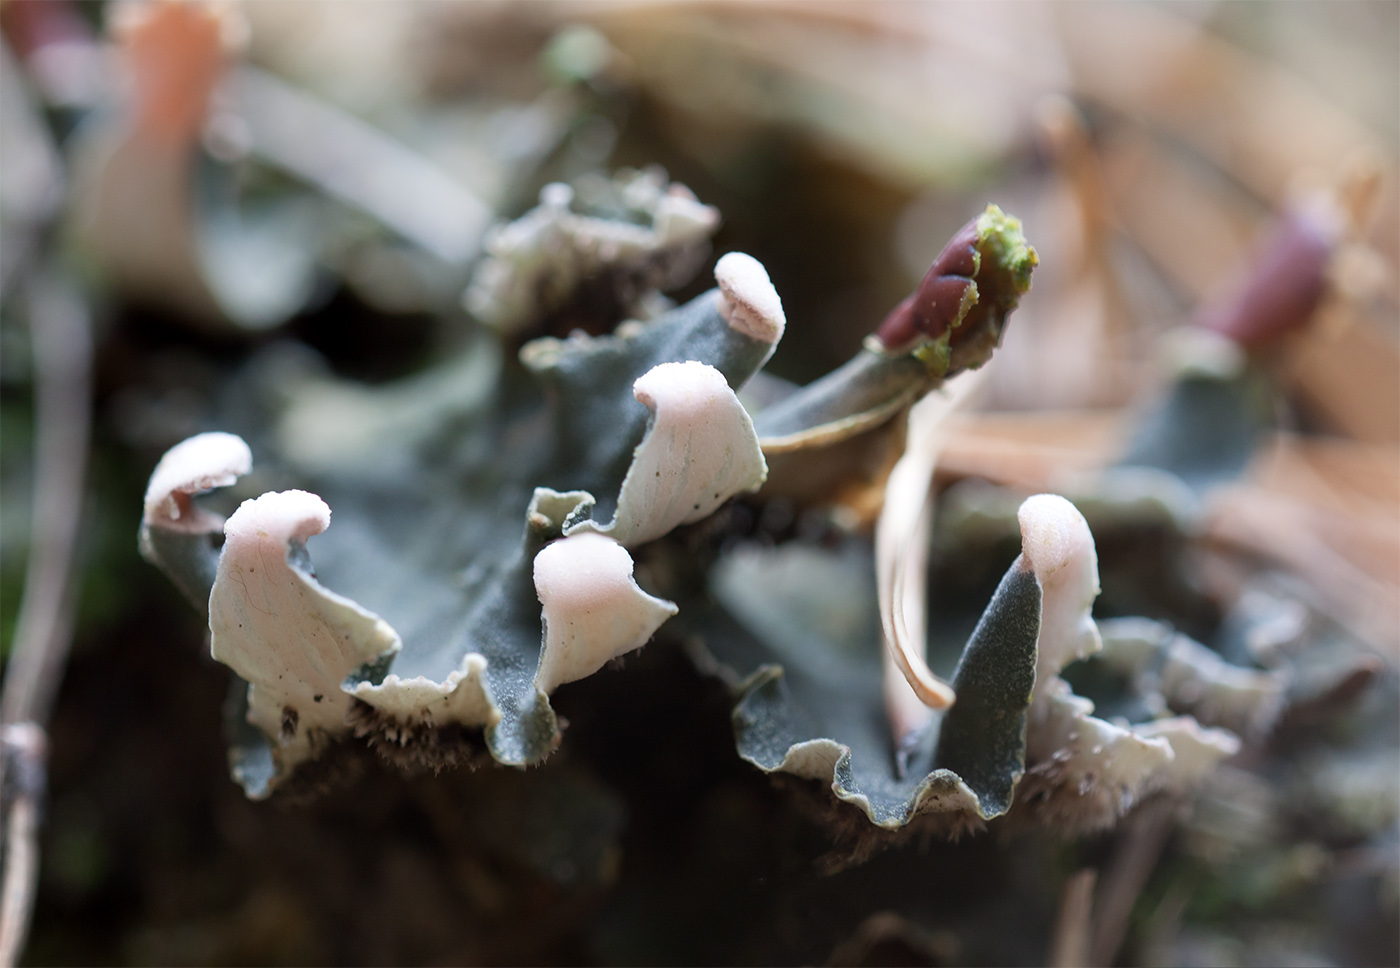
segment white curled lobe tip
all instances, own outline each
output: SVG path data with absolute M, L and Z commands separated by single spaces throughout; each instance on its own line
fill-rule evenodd
M 645 645 L 659 626 L 678 611 L 674 604 L 649 595 L 634 582 L 632 557 L 617 541 L 599 534 L 582 533 L 554 542 L 540 551 L 534 561 L 534 583 L 541 605 L 545 637 L 534 685 L 547 695 L 560 685 L 590 676 L 612 659 Z
M 732 328 L 762 342 L 776 344 L 782 336 L 785 328 L 785 317 L 780 298 L 761 263 L 747 254 L 731 251 L 716 263 L 715 277 L 721 293 L 720 313 Z
M 691 362 L 658 364 L 634 382 L 634 396 L 653 413 L 650 429 L 636 452 L 619 495 L 617 514 L 609 533 L 623 544 L 631 547 L 662 536 L 678 525 L 702 520 L 736 493 L 757 489 L 766 478 L 767 470 L 751 419 L 721 373 L 706 363 Z
M 225 524 L 225 540 L 209 602 L 212 657 L 230 667 L 251 684 L 249 719 L 271 738 L 281 734 L 286 745 L 286 709 L 294 710 L 302 727 L 316 727 L 331 734 L 341 732 L 350 699 L 340 688 L 347 675 L 366 662 L 398 650 L 400 643 L 396 632 L 377 615 L 320 585 L 308 572 L 288 560 L 288 551 L 328 528 L 332 511 L 320 497 L 304 491 L 271 492 L 244 502 Z
M 241 553 L 260 545 L 285 557 L 286 546 L 292 542 L 303 542 L 329 528 L 331 512 L 327 504 L 317 495 L 302 490 L 290 490 L 281 492 L 271 492 L 243 503 L 225 524 L 226 548 Z
M 1034 572 L 1042 588 L 1042 620 L 1039 640 L 1037 683 L 1056 673 L 1068 663 L 1095 653 L 1103 646 L 1090 613 L 1099 588 L 1096 548 L 1089 527 L 1082 514 L 1065 498 L 1050 493 L 1027 498 L 1017 511 L 1022 537 L 1022 557 Z
M 221 519 L 193 506 L 192 495 L 215 488 L 229 485 L 251 470 L 252 456 L 248 445 L 239 437 L 230 433 L 212 432 L 194 436 L 172 447 L 161 459 L 152 473 L 144 501 L 144 525 L 194 533 L 220 529 Z

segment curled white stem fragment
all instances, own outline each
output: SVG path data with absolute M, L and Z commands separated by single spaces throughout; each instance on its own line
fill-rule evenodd
M 721 293 L 719 311 L 731 327 L 759 341 L 776 344 L 782 336 L 785 328 L 785 317 L 780 298 L 761 263 L 748 254 L 731 252 L 719 259 L 715 268 L 715 277 Z
M 320 586 L 304 562 L 304 541 L 328 528 L 331 509 L 317 496 L 301 490 L 268 493 L 243 503 L 225 524 L 225 541 L 209 603 L 212 656 L 249 681 L 248 721 L 267 736 L 282 771 L 314 752 L 321 737 L 343 732 L 351 700 L 341 687 L 349 672 L 400 649 L 399 636 L 384 620 L 355 603 Z
M 632 558 L 619 542 L 600 534 L 583 533 L 549 544 L 534 559 L 534 584 L 541 604 L 544 629 L 543 646 L 535 679 L 536 689 L 547 695 L 560 685 L 590 676 L 612 659 L 645 645 L 659 626 L 678 611 L 674 604 L 648 595 L 634 582 Z
M 926 725 L 932 709 L 948 708 L 956 698 L 952 688 L 934 675 L 926 665 L 927 576 L 928 548 L 933 510 L 930 486 L 946 435 L 946 419 L 973 394 L 983 381 L 982 371 L 973 371 L 950 380 L 942 389 L 929 394 L 910 410 L 905 452 L 892 470 L 885 489 L 885 500 L 876 529 L 877 591 L 885 646 L 883 690 L 887 714 L 897 745 Z
M 897 749 L 927 725 L 934 709 L 948 708 L 956 698 L 952 687 L 936 677 L 926 665 L 926 631 L 927 603 L 925 589 L 927 570 L 927 549 L 904 549 L 891 568 L 885 565 L 877 542 L 877 587 L 885 648 L 882 652 L 882 692 L 887 716 Z M 931 527 L 931 502 L 908 531 L 926 538 Z
M 740 491 L 756 490 L 766 478 L 767 470 L 751 419 L 721 373 L 705 363 L 691 362 L 658 364 L 634 382 L 634 394 L 653 414 L 646 436 L 636 450 L 620 491 L 614 520 L 604 527 L 586 521 L 570 533 L 591 530 L 605 533 L 628 547 L 661 537 L 680 524 L 695 522 L 713 513 L 724 501 Z
M 248 445 L 237 435 L 214 432 L 196 435 L 171 448 L 161 459 L 152 473 L 145 496 L 143 525 L 196 534 L 220 530 L 222 519 L 193 505 L 192 496 L 200 492 L 229 485 L 251 470 L 252 458 Z

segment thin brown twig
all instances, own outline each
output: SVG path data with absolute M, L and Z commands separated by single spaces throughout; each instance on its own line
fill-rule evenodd
M 1088 964 L 1092 939 L 1093 894 L 1098 872 L 1090 867 L 1073 874 L 1066 882 L 1062 892 L 1047 964 L 1054 968 L 1074 968 Z
M 1173 827 L 1181 804 L 1176 797 L 1164 795 L 1143 803 L 1124 823 L 1113 854 L 1105 867 L 1095 896 L 1093 934 L 1087 965 L 1106 966 L 1113 964 L 1127 935 L 1131 913 L 1152 871 L 1156 866 Z
M 42 816 L 47 741 L 44 729 L 57 692 L 71 637 L 74 598 L 73 563 L 79 532 L 89 434 L 91 394 L 91 336 L 85 303 L 69 283 L 41 274 L 30 290 L 29 312 L 34 365 L 36 442 L 32 528 L 26 579 L 0 703 L 3 739 L 0 743 L 0 789 L 4 813 L 4 870 L 0 888 L 0 967 L 15 964 L 27 933 L 38 872 L 37 836 Z

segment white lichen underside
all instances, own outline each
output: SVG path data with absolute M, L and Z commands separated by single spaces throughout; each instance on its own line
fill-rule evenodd
M 1075 694 L 1059 673 L 1066 664 L 1101 651 L 1103 645 L 1090 611 L 1099 591 L 1097 559 L 1092 535 L 1081 513 L 1068 501 L 1056 495 L 1037 495 L 1026 500 L 1018 511 L 1024 556 L 1029 560 L 1042 586 L 1043 600 L 1036 681 L 1028 723 L 1028 763 L 1054 763 L 1063 786 L 1084 796 L 1093 790 L 1119 814 L 1148 791 L 1168 787 L 1178 788 L 1196 782 L 1222 759 L 1238 750 L 1238 741 L 1225 731 L 1201 729 L 1194 721 L 1166 720 L 1123 727 L 1093 716 L 1094 703 Z
M 1223 729 L 1203 727 L 1193 716 L 1181 716 L 1136 725 L 1132 728 L 1136 735 L 1143 739 L 1162 738 L 1169 743 L 1174 754 L 1171 763 L 1161 769 L 1159 778 L 1163 786 L 1172 789 L 1185 789 L 1197 785 L 1224 760 L 1238 753 L 1242 745 L 1240 739 L 1232 732 Z
M 720 372 L 706 363 L 691 362 L 658 364 L 634 382 L 634 395 L 654 414 L 645 437 L 636 450 L 619 494 L 614 520 L 603 526 L 587 520 L 570 529 L 569 534 L 591 531 L 607 534 L 629 548 L 663 536 L 679 525 L 704 519 L 737 492 L 756 490 L 766 479 L 767 469 L 750 417 Z
M 459 666 L 441 684 L 423 676 L 406 678 L 390 673 L 378 685 L 363 681 L 347 691 L 350 695 L 407 724 L 441 725 L 449 723 L 488 727 L 500 722 L 501 712 L 491 699 L 484 682 L 489 660 L 479 653 L 468 653 Z
M 1169 708 L 1187 713 L 1203 726 L 1218 727 L 1248 737 L 1262 737 L 1272 729 L 1284 706 L 1289 677 L 1283 670 L 1256 670 L 1233 665 L 1212 650 L 1160 622 L 1144 618 L 1118 618 L 1104 624 L 1104 660 L 1117 671 L 1144 682 L 1148 690 L 1159 692 Z
M 231 484 L 251 470 L 252 458 L 249 446 L 239 437 L 230 433 L 212 432 L 197 435 L 177 444 L 164 454 L 151 475 L 144 501 L 143 525 L 196 533 L 218 528 L 219 519 L 194 507 L 190 502 L 190 495 Z
M 314 754 L 321 736 L 344 733 L 350 698 L 340 687 L 347 675 L 366 662 L 400 649 L 399 637 L 385 621 L 354 602 L 324 588 L 312 576 L 288 563 L 289 550 L 329 526 L 330 510 L 317 495 L 297 490 L 268 493 L 244 503 L 225 524 L 226 538 L 209 604 L 212 655 L 250 683 L 248 721 L 268 736 L 281 771 Z
M 779 296 L 762 264 L 751 256 L 738 252 L 731 252 L 720 258 L 716 265 L 714 274 L 721 293 L 720 311 L 731 327 L 759 341 L 775 344 L 781 339 L 785 328 L 785 316 Z
M 837 768 L 841 759 L 852 754 L 849 747 L 830 739 L 815 739 L 792 744 L 787 750 L 781 763 L 770 770 L 760 765 L 767 772 L 782 772 L 828 784 L 836 797 L 859 808 L 873 824 L 895 830 L 916 815 L 931 813 L 961 813 L 977 817 L 981 801 L 960 777 L 955 779 L 953 791 L 941 790 L 935 795 L 928 785 L 922 787 L 913 795 L 908 816 L 901 818 L 877 819 L 874 807 L 867 795 L 843 789 L 837 781 Z
M 1102 647 L 1098 630 L 1091 616 L 1092 605 L 1099 592 L 1097 557 L 1093 537 L 1081 513 L 1066 499 L 1058 495 L 1042 494 L 1025 499 L 1018 511 L 1022 540 L 1022 553 L 1030 563 L 1042 587 L 1042 624 L 1037 646 L 1037 690 L 1067 664 L 1098 652 Z
M 542 307 L 549 308 L 567 296 L 580 279 L 598 274 L 608 268 L 638 264 L 665 251 L 700 244 L 714 233 L 720 221 L 718 209 L 699 202 L 690 191 L 680 184 L 665 185 L 663 179 L 641 172 L 625 187 L 630 203 L 651 213 L 651 226 L 578 214 L 571 210 L 574 193 L 569 185 L 554 182 L 541 188 L 538 206 L 515 221 L 492 228 L 483 243 L 489 257 L 480 263 L 463 297 L 466 308 L 485 323 L 506 332 L 524 326 Z
M 633 560 L 617 541 L 599 534 L 582 533 L 552 543 L 539 552 L 534 561 L 534 584 L 542 605 L 543 645 L 535 680 L 536 688 L 547 695 L 560 685 L 590 676 L 612 659 L 643 646 L 666 620 L 678 612 L 676 605 L 645 593 L 633 579 Z

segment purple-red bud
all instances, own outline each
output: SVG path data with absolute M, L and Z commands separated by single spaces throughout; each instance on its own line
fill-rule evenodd
M 898 351 L 911 347 L 923 339 L 937 339 L 958 322 L 964 310 L 963 304 L 969 290 L 977 290 L 973 279 L 980 267 L 980 257 L 976 247 L 978 236 L 977 219 L 973 219 L 961 228 L 933 262 L 915 292 L 902 301 L 886 318 L 875 332 L 875 336 L 887 350 Z
M 1194 324 L 1228 337 L 1247 347 L 1258 347 L 1306 325 L 1316 311 L 1326 290 L 1326 269 L 1340 234 L 1340 220 L 1329 211 L 1296 209 L 1286 214 L 1270 233 L 1243 278 L 1226 297 L 1197 311 Z
M 983 364 L 999 342 L 1006 318 L 1030 286 L 1030 275 L 1038 261 L 1035 251 L 1026 241 L 1019 222 L 992 205 L 958 231 L 934 261 L 914 293 L 896 306 L 874 333 L 874 339 L 886 353 L 915 352 L 942 376 Z

